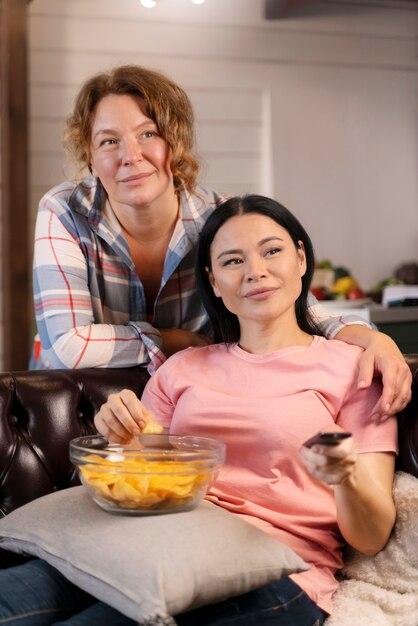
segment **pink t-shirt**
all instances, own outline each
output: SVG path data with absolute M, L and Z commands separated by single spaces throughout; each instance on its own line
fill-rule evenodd
M 357 390 L 357 363 L 362 349 L 334 340 L 327 340 L 316 336 L 310 345 L 284 348 L 270 354 L 256 355 L 245 352 L 237 345 L 217 344 L 202 348 L 190 348 L 176 354 L 160 367 L 145 388 L 142 398 L 144 404 L 153 411 L 157 419 L 173 433 L 212 437 L 227 443 L 227 458 L 214 487 L 209 492 L 208 499 L 242 517 L 292 548 L 311 566 L 311 570 L 291 576 L 320 607 L 329 612 L 332 608 L 331 597 L 338 585 L 333 573 L 342 566 L 341 549 L 343 542 L 337 526 L 333 488 L 310 476 L 300 459 L 299 450 L 305 440 L 320 430 L 345 430 L 353 432 L 357 452 L 397 451 L 397 425 L 395 417 L 380 424 L 370 421 L 371 410 L 381 394 L 381 381 L 377 378 L 369 389 Z

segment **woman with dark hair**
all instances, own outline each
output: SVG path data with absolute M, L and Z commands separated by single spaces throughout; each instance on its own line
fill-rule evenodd
M 216 297 L 210 285 L 209 275 L 206 268 L 210 267 L 210 250 L 213 239 L 220 227 L 231 217 L 252 213 L 257 213 L 273 219 L 287 231 L 296 247 L 301 243 L 305 252 L 307 269 L 302 278 L 302 284 L 301 293 L 295 304 L 296 316 L 299 327 L 307 333 L 323 335 L 320 329 L 314 322 L 309 312 L 308 301 L 309 291 L 314 269 L 314 252 L 310 238 L 303 227 L 293 214 L 280 204 L 268 198 L 257 195 L 232 198 L 223 204 L 221 211 L 215 211 L 201 233 L 198 249 L 196 269 L 197 285 L 202 297 L 203 303 L 212 323 L 217 341 L 223 341 L 227 343 L 238 341 L 240 333 L 238 318 L 228 310 L 221 298 Z
M 127 442 L 140 432 L 150 417 L 172 432 L 218 438 L 227 444 L 226 462 L 207 498 L 292 548 L 311 566 L 309 570 L 281 579 L 242 596 L 175 616 L 178 626 L 262 626 L 275 623 L 284 626 L 320 626 L 332 609 L 332 595 L 338 585 L 335 574 L 341 566 L 344 540 L 369 555 L 378 552 L 386 544 L 396 517 L 391 488 L 396 450 L 396 417 L 377 425 L 369 418 L 381 391 L 381 380 L 376 378 L 367 389 L 358 390 L 357 369 L 362 349 L 319 336 L 310 319 L 307 298 L 314 262 L 311 240 L 295 217 L 281 205 L 264 197 L 231 198 L 210 215 L 200 236 L 197 259 L 198 283 L 213 325 L 224 342 L 180 351 L 167 360 L 147 383 L 141 402 L 130 389 L 111 395 L 94 419 L 98 431 L 115 442 Z M 0 621 L 10 623 L 46 624 L 55 623 L 83 626 L 90 624 L 133 625 L 133 621 L 80 590 L 44 561 L 34 561 L 0 573 Z M 303 445 L 318 431 L 347 434 L 346 439 L 332 447 L 323 444 Z
M 91 77 L 82 85 L 67 123 L 64 146 L 79 166 L 80 180 L 67 181 L 51 189 L 40 202 L 36 226 L 34 250 L 34 301 L 38 333 L 31 361 L 32 369 L 103 367 L 127 367 L 143 364 L 152 375 L 167 356 L 190 346 L 202 346 L 212 341 L 212 328 L 195 285 L 194 261 L 197 238 L 207 217 L 224 198 L 220 194 L 197 186 L 198 161 L 194 151 L 194 114 L 189 98 L 182 88 L 161 73 L 134 65 L 124 65 Z M 336 338 L 366 348 L 359 370 L 359 381 L 367 387 L 375 370 L 383 374 L 384 391 L 375 411 L 381 415 L 395 414 L 409 400 L 411 374 L 396 344 L 388 337 L 369 328 L 367 323 L 357 317 L 341 318 L 333 316 L 309 295 L 310 315 L 327 338 Z
M 319 625 L 332 610 L 332 596 L 338 585 L 335 574 L 342 565 L 342 548 L 344 540 L 366 554 L 374 554 L 385 546 L 395 520 L 392 485 L 397 444 L 396 418 L 377 424 L 370 418 L 381 391 L 381 380 L 376 378 L 368 389 L 358 390 L 356 379 L 361 349 L 319 336 L 310 319 L 306 301 L 315 261 L 311 241 L 297 219 L 279 203 L 257 195 L 227 200 L 208 217 L 199 240 L 197 262 L 198 285 L 220 343 L 179 352 L 162 365 L 146 385 L 141 402 L 130 389 L 110 396 L 94 419 L 99 433 L 116 442 L 128 442 L 152 418 L 174 433 L 214 437 L 227 443 L 227 459 L 207 499 L 247 520 L 295 550 L 311 566 L 308 571 L 290 576 L 239 598 L 175 617 L 180 626 L 199 626 L 264 624 Z M 318 443 L 308 447 L 304 443 L 319 431 L 346 433 L 346 438 L 333 447 Z

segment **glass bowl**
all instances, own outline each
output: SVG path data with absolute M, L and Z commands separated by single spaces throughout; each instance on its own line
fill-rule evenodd
M 190 510 L 195 507 L 204 496 L 213 483 L 225 459 L 226 446 L 222 442 L 209 438 L 161 433 L 162 434 L 141 434 L 127 446 L 111 443 L 105 438 L 98 435 L 79 437 L 70 441 L 70 459 L 76 468 L 81 481 L 93 499 L 100 507 L 109 512 L 136 515 L 146 515 L 177 512 Z

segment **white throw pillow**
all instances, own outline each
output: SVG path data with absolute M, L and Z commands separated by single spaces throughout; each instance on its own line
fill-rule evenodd
M 75 487 L 44 496 L 15 510 L 0 521 L 0 547 L 11 551 L 40 557 L 56 568 L 68 579 L 89 593 L 141 624 L 174 624 L 170 616 L 252 590 L 288 574 L 309 569 L 305 562 L 291 550 L 247 522 L 211 503 L 204 501 L 193 511 L 164 515 L 137 517 L 109 514 L 100 509 L 91 499 L 83 487 Z
M 374 556 L 367 556 L 352 549 L 348 549 L 345 566 L 342 572 L 349 578 L 353 578 L 377 585 L 385 589 L 403 593 L 414 592 L 418 594 L 418 479 L 410 474 L 402 472 L 397 472 L 394 479 L 393 494 L 397 515 L 396 522 L 391 536 L 384 549 Z

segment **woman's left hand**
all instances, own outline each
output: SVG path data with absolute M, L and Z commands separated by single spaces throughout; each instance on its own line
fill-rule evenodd
M 359 373 L 358 377 L 359 387 L 366 388 L 370 386 L 374 375 L 379 372 L 382 376 L 383 388 L 382 395 L 374 407 L 371 417 L 377 419 L 384 419 L 399 412 L 407 405 L 411 398 L 412 374 L 402 354 L 394 341 L 387 335 L 374 331 L 371 339 L 359 361 Z
M 300 451 L 301 458 L 311 475 L 320 480 L 330 485 L 340 484 L 347 480 L 355 471 L 357 460 L 357 455 L 354 449 L 354 441 L 352 436 L 335 445 L 325 445 L 317 444 L 309 448 L 303 445 Z

